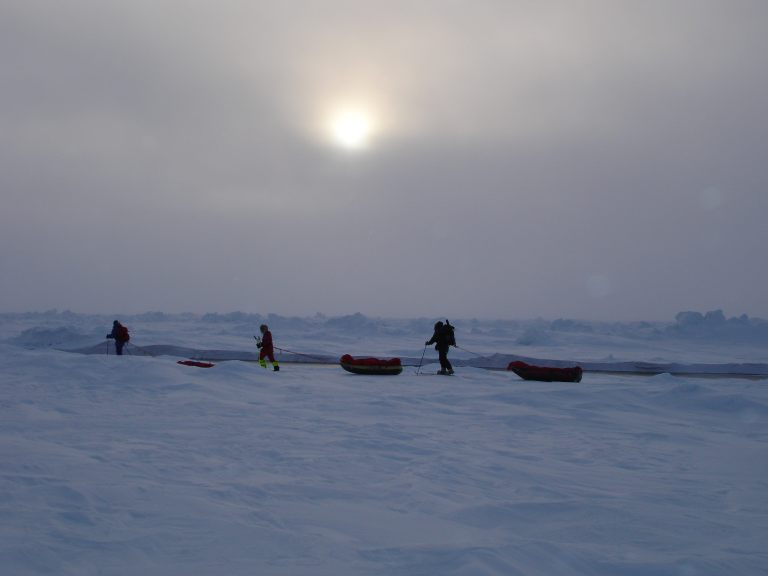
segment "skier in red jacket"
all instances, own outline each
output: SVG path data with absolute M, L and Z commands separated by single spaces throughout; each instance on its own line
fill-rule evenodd
M 266 368 L 266 359 L 269 359 L 273 367 L 273 371 L 279 371 L 279 366 L 274 357 L 274 351 L 272 335 L 267 325 L 263 324 L 260 327 L 260 331 L 262 335 L 261 339 L 258 342 L 256 347 L 260 349 L 259 360 L 259 364 L 264 368 Z

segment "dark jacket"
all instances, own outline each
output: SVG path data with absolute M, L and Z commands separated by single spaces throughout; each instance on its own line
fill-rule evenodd
M 447 351 L 451 345 L 455 345 L 455 339 L 453 333 L 453 327 L 449 324 L 442 324 L 444 325 L 437 326 L 431 339 L 426 343 L 427 345 L 434 344 L 436 350 L 441 351 L 439 350 Z
M 127 329 L 123 325 L 116 321 L 113 324 L 113 328 L 110 334 L 106 335 L 108 339 L 115 339 L 116 342 L 123 343 L 128 342 L 130 339 Z

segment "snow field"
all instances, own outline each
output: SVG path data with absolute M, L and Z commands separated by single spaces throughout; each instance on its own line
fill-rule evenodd
M 236 360 L 205 370 L 177 365 L 173 359 L 80 355 L 48 350 L 34 352 L 0 344 L 0 515 L 0 569 L 7 574 L 230 574 L 320 575 L 399 574 L 598 574 L 764 574 L 768 563 L 764 547 L 768 530 L 768 389 L 762 381 L 592 375 L 580 384 L 522 382 L 510 373 L 464 368 L 453 377 L 418 376 L 408 367 L 400 377 L 357 377 L 338 368 L 286 364 L 279 374 Z

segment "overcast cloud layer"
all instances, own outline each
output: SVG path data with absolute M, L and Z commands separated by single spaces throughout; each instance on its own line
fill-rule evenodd
M 230 311 L 468 317 L 573 317 L 597 319 L 668 319 L 684 308 L 768 317 L 768 224 L 768 72 L 768 3 L 759 0 L 614 2 L 450 1 L 248 1 L 134 0 L 130 2 L 6 0 L 0 4 L 0 307 L 4 312 L 61 308 L 87 312 Z M 328 109 L 348 101 L 362 102 L 376 113 L 380 129 L 367 150 L 353 153 L 332 146 L 319 128 Z

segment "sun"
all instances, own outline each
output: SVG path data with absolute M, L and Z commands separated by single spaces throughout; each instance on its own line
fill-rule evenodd
M 363 109 L 350 108 L 340 110 L 332 115 L 328 125 L 330 137 L 333 143 L 341 148 L 352 151 L 362 150 L 367 148 L 375 131 L 375 123 L 371 114 Z

